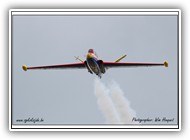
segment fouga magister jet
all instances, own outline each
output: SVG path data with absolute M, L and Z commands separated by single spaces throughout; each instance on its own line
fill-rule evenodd
M 42 66 L 28 67 L 25 65 L 22 66 L 23 70 L 25 71 L 29 70 L 42 69 L 87 69 L 89 73 L 93 74 L 93 73 L 97 75 L 100 79 L 103 73 L 104 75 L 106 71 L 106 70 L 110 68 L 127 67 L 125 68 L 134 67 L 139 67 L 156 66 L 163 66 L 168 67 L 168 62 L 166 61 L 163 63 L 147 63 L 129 62 L 118 62 L 127 56 L 125 55 L 124 55 L 115 61 L 113 62 L 106 62 L 102 60 L 99 60 L 96 54 L 93 49 L 89 49 L 87 54 L 86 56 L 86 60 L 84 61 L 79 58 L 80 57 L 75 57 L 76 59 L 80 61 L 80 63 L 64 64 L 56 65 Z

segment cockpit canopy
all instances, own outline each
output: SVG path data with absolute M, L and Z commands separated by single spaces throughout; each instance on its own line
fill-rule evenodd
M 88 52 L 89 53 L 94 53 L 94 50 L 93 49 L 89 49 Z

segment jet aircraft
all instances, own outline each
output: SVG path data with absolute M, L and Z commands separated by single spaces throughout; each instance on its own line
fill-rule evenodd
M 55 65 L 43 66 L 28 67 L 25 65 L 22 66 L 23 70 L 25 71 L 29 70 L 42 69 L 87 69 L 89 73 L 93 74 L 93 73 L 97 75 L 100 79 L 102 76 L 102 74 L 105 74 L 106 70 L 110 68 L 127 67 L 125 68 L 134 67 L 140 67 L 157 66 L 163 66 L 168 67 L 168 62 L 166 61 L 163 63 L 148 63 L 130 62 L 120 62 L 122 59 L 126 57 L 126 55 L 124 55 L 118 59 L 113 62 L 108 62 L 101 60 L 99 60 L 96 54 L 93 49 L 89 49 L 87 54 L 86 56 L 86 60 L 84 61 L 79 58 L 80 57 L 74 57 L 77 58 L 75 59 L 80 61 L 80 63 L 64 64 Z

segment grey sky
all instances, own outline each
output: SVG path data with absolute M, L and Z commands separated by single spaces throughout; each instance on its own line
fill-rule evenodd
M 13 28 L 12 33 L 13 37 L 12 54 L 13 89 L 12 87 L 13 123 L 17 125 L 16 119 L 39 118 L 44 118 L 44 124 L 104 124 L 105 120 L 97 105 L 97 100 L 94 94 L 94 83 L 95 75 L 91 75 L 85 70 L 38 70 L 25 72 L 20 68 L 24 64 L 31 66 L 72 63 L 76 61 L 73 56 L 79 56 L 84 60 L 84 56 L 89 48 L 93 48 L 97 53 L 100 59 L 107 61 L 114 61 L 122 55 L 127 53 L 127 57 L 121 61 L 134 62 L 164 62 L 165 59 L 170 63 L 168 68 L 161 67 L 141 68 L 131 68 L 109 69 L 101 80 L 108 85 L 112 79 L 117 82 L 125 94 L 126 98 L 130 101 L 131 106 L 136 112 L 138 118 L 150 118 L 161 117 L 174 118 L 173 124 L 177 122 L 177 36 L 177 16 L 13 16 Z

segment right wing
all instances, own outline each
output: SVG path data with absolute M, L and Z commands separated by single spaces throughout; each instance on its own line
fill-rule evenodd
M 157 66 L 163 66 L 168 67 L 168 62 L 166 61 L 163 63 L 144 63 L 134 62 L 130 62 L 124 63 L 126 62 L 122 63 L 124 62 L 103 62 L 104 66 L 107 68 L 111 68 L 126 67 L 126 68 L 133 67 L 142 67 Z

